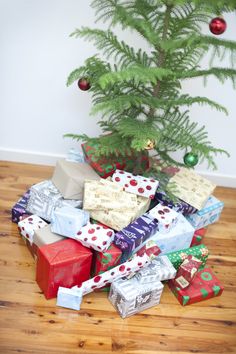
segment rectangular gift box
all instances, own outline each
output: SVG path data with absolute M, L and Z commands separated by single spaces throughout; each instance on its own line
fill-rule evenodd
M 187 220 L 192 224 L 195 229 L 199 229 L 205 227 L 210 224 L 214 223 L 219 220 L 221 212 L 222 212 L 224 205 L 224 203 L 220 201 L 216 198 L 214 196 L 210 196 L 207 201 L 204 207 L 196 212 L 196 213 L 187 216 Z
M 153 260 L 152 261 L 148 266 L 142 269 L 134 275 L 138 280 L 140 284 L 147 283 L 149 283 L 157 281 L 162 281 L 171 279 L 175 278 L 176 274 L 176 270 L 173 266 L 168 257 L 164 255 L 165 256 L 159 256 Z
M 149 178 L 138 175 L 134 175 L 128 172 L 121 170 L 117 169 L 114 173 L 112 177 L 112 181 L 120 186 L 127 192 L 152 199 L 154 199 L 155 194 L 157 189 L 159 185 L 159 181 L 152 179 L 154 178 Z
M 180 214 L 166 206 L 161 205 L 163 204 L 159 204 L 152 209 L 148 212 L 148 216 L 149 215 L 158 221 L 158 230 L 163 233 L 166 233 L 170 231 L 176 224 L 178 220 Z
M 188 255 L 192 255 L 202 261 L 202 265 L 201 265 L 200 269 L 203 268 L 206 263 L 209 253 L 208 248 L 203 244 L 201 244 L 201 245 L 177 251 L 178 252 L 173 252 L 166 254 L 169 259 L 175 268 L 176 269 L 178 270 L 183 261 L 187 258 Z
M 58 190 L 50 180 L 46 180 L 32 186 L 30 190 L 30 196 L 27 204 L 26 211 L 39 216 L 47 221 L 51 221 L 52 214 L 54 210 L 58 207 L 68 206 L 77 207 L 82 207 L 82 200 L 65 200 L 62 196 Z
M 217 186 L 210 181 L 200 176 L 193 171 L 189 169 L 185 168 L 181 168 L 169 181 L 168 185 L 174 183 L 175 185 L 175 190 L 173 194 L 198 210 L 202 209 L 207 201 L 209 197 Z
M 161 296 L 163 290 L 163 286 L 161 282 L 157 281 L 150 283 L 139 283 L 137 278 L 134 277 L 130 279 L 118 279 L 112 283 L 109 295 L 109 300 L 117 310 L 121 317 L 125 318 L 135 314 L 143 311 L 158 304 L 159 304 Z
M 202 229 L 195 230 L 192 240 L 190 247 L 196 246 L 200 245 L 203 241 L 203 239 L 207 230 L 206 228 L 200 228 Z
M 45 245 L 47 245 L 64 240 L 65 240 L 65 237 L 62 236 L 52 232 L 51 229 L 51 225 L 47 225 L 47 226 L 41 229 L 36 230 L 34 236 L 34 244 L 36 247 L 36 249 Z
M 180 266 L 177 272 L 176 276 L 174 280 L 175 285 L 181 288 L 182 289 L 187 288 L 192 282 L 198 270 L 202 263 L 199 259 L 191 255 L 188 255 L 187 257 Z
M 136 219 L 142 215 L 148 210 L 150 203 L 150 199 L 143 197 L 137 196 L 137 201 L 136 206 L 132 208 L 128 208 L 128 205 L 126 205 L 126 208 L 122 210 L 113 210 L 109 209 L 103 210 L 89 210 L 90 214 L 91 217 L 96 220 L 108 226 L 117 231 L 121 230 L 131 223 Z
M 168 199 L 168 198 L 165 192 L 163 191 L 159 191 L 159 189 L 158 189 L 155 195 L 155 200 L 160 203 L 174 210 L 179 213 L 182 213 L 184 216 L 195 213 L 197 210 L 197 209 L 185 202 L 177 198 L 179 200 L 175 203 Z
M 31 243 L 29 244 L 33 244 L 34 236 L 36 230 L 43 228 L 48 225 L 47 224 L 47 223 L 41 219 L 41 218 L 36 215 L 32 215 L 22 220 L 18 223 L 18 227 L 21 234 L 24 237 Z
M 83 246 L 77 241 L 71 239 L 67 239 L 62 241 L 42 246 L 38 250 L 38 254 L 36 274 L 36 280 L 40 288 L 43 292 L 46 298 L 48 299 L 56 297 L 59 286 L 70 288 L 83 282 L 88 279 L 89 279 L 90 275 L 92 256 L 92 251 Z
M 128 258 L 137 247 L 141 245 L 149 238 L 155 233 L 158 228 L 158 222 L 152 218 L 148 214 L 144 214 L 144 215 L 140 217 L 120 231 L 115 234 L 114 243 L 116 246 L 122 250 L 122 262 L 128 259 Z
M 51 226 L 51 231 L 60 235 L 76 239 L 76 237 L 77 233 L 81 230 L 83 226 L 87 224 L 89 220 L 89 213 L 86 211 L 80 209 L 64 206 L 66 207 L 58 208 L 52 213 Z
M 66 160 L 72 162 L 77 162 L 84 163 L 85 161 L 84 155 L 82 151 L 79 150 L 74 148 L 70 148 L 67 154 Z
M 100 149 L 100 144 L 98 141 L 96 142 L 85 143 L 81 145 L 83 150 L 86 160 L 91 166 L 102 178 L 106 178 L 110 176 L 114 173 L 116 169 L 126 170 L 132 172 L 136 166 L 137 159 L 139 159 L 140 164 L 143 171 L 147 170 L 149 167 L 149 160 L 148 151 L 140 152 L 142 153 L 137 153 L 133 152 L 133 154 L 125 156 L 119 156 L 121 155 L 116 156 L 102 157 L 97 158 L 95 155 L 95 151 Z
M 162 255 L 172 252 L 178 251 L 190 247 L 195 229 L 192 226 L 186 219 L 183 215 L 179 214 L 178 220 L 176 225 L 167 233 L 165 233 L 158 231 L 148 239 L 154 242 L 160 249 Z
M 30 196 L 30 190 L 28 190 L 17 202 L 13 207 L 12 210 L 12 222 L 18 223 L 20 221 L 24 218 L 30 216 L 31 214 L 32 213 L 27 213 L 26 210 L 27 203 Z
M 177 298 L 181 305 L 188 305 L 209 299 L 213 297 L 220 296 L 224 289 L 219 281 L 210 268 L 205 268 L 198 272 L 189 287 L 182 289 L 176 286 L 173 280 L 170 280 L 168 283 L 170 289 Z
M 83 200 L 84 188 L 84 182 L 86 179 L 93 180 L 99 180 L 100 178 L 96 173 L 90 166 L 90 165 L 86 163 L 74 162 L 67 161 L 63 159 L 62 160 L 58 160 L 52 177 L 52 181 L 65 199 L 72 199 Z

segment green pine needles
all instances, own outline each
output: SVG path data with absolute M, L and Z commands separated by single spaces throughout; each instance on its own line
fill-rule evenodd
M 69 75 L 67 85 L 70 85 L 82 77 L 87 78 L 91 85 L 92 100 L 93 104 L 92 114 L 101 114 L 100 125 L 105 134 L 111 132 L 103 138 L 90 138 L 85 135 L 67 134 L 70 138 L 87 141 L 100 139 L 101 147 L 96 155 L 127 154 L 133 150 L 140 151 L 144 150 L 148 140 L 154 142 L 156 154 L 164 166 L 175 165 L 182 165 L 171 157 L 173 152 L 182 150 L 184 154 L 190 151 L 198 155 L 200 161 L 207 160 L 209 167 L 216 168 L 214 161 L 214 154 L 221 153 L 228 155 L 226 151 L 213 147 L 204 126 L 200 128 L 197 123 L 191 121 L 187 109 L 193 105 L 206 105 L 227 115 L 226 108 L 208 98 L 199 96 L 195 97 L 181 93 L 181 87 L 184 80 L 200 77 L 206 78 L 212 75 L 222 83 L 229 79 L 235 87 L 236 81 L 236 70 L 233 66 L 236 62 L 236 42 L 222 39 L 211 34 L 207 36 L 202 34 L 202 25 L 207 24 L 217 15 L 236 9 L 236 0 L 187 1 L 181 0 L 94 0 L 91 5 L 96 11 L 97 20 L 109 24 L 107 30 L 85 28 L 77 29 L 70 36 L 79 37 L 92 42 L 101 54 L 88 58 L 83 66 L 75 70 Z M 121 26 L 123 30 L 132 30 L 138 33 L 147 43 L 150 49 L 148 52 L 141 48 L 137 50 L 118 38 L 111 30 L 117 25 Z M 226 56 L 231 58 L 231 68 L 214 67 L 215 58 L 222 58 Z M 209 68 L 204 70 L 199 67 L 199 62 L 210 50 L 211 56 Z

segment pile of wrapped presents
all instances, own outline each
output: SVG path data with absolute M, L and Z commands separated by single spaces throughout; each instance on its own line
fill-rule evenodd
M 207 226 L 217 221 L 224 206 L 222 202 L 212 195 L 216 185 L 187 168 L 179 168 L 169 180 L 169 184 L 175 182 L 176 203 L 169 201 L 166 194 L 159 189 L 159 183 L 155 178 L 145 177 L 128 172 L 134 160 L 124 159 L 114 163 L 108 160 L 93 161 L 93 147 L 83 144 L 83 154 L 71 149 L 67 158 L 58 161 L 50 180 L 45 180 L 32 186 L 12 208 L 12 221 L 18 224 L 19 232 L 36 261 L 36 280 L 46 299 L 57 298 L 57 305 L 79 311 L 84 296 L 94 291 L 109 291 L 108 298 L 122 318 L 129 316 L 159 304 L 164 286 L 168 286 L 181 305 L 187 305 L 221 295 L 223 287 L 211 269 L 206 264 L 209 252 L 203 241 Z M 147 156 L 143 154 L 143 165 L 148 164 Z

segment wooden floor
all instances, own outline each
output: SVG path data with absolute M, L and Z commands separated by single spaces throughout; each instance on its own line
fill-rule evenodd
M 225 288 L 223 296 L 185 307 L 180 305 L 166 286 L 164 290 L 160 305 L 127 319 L 121 319 L 107 299 L 105 293 L 98 293 L 85 296 L 82 306 L 82 310 L 78 312 L 57 307 L 55 299 L 47 301 L 35 282 L 35 265 L 32 257 L 18 233 L 17 225 L 12 223 L 10 213 L 12 206 L 25 190 L 34 183 L 50 177 L 52 173 L 52 168 L 40 166 L 15 163 L 0 162 L 0 311 L 0 353 L 42 353 L 46 354 L 95 353 L 109 353 L 113 352 L 134 354 L 181 353 L 236 353 L 236 215 L 236 189 L 217 188 L 215 195 L 226 203 L 220 222 L 209 227 L 205 239 L 205 243 L 209 248 L 211 254 L 208 263 L 222 282 Z

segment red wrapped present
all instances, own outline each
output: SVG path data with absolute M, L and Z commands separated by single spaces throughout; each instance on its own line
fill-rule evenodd
M 187 305 L 202 301 L 208 299 L 221 295 L 224 289 L 220 282 L 214 274 L 210 268 L 205 268 L 198 272 L 189 287 L 185 289 L 181 289 L 180 287 L 176 287 L 174 280 L 169 280 L 168 283 L 170 290 L 174 293 L 181 305 Z
M 94 153 L 99 148 L 100 144 L 98 141 L 89 144 L 87 143 L 81 144 L 82 149 L 86 160 L 90 165 L 102 178 L 106 178 L 112 175 L 116 169 L 126 170 L 127 171 L 132 172 L 136 166 L 136 161 L 138 157 L 143 171 L 147 170 L 149 167 L 149 160 L 148 151 L 140 152 L 141 153 L 134 152 L 132 155 L 122 156 L 100 157 L 96 157 Z
M 196 230 L 193 236 L 192 241 L 190 247 L 196 246 L 200 245 L 203 241 L 203 238 L 207 230 L 206 228 L 202 228 L 197 230 Z
M 174 280 L 174 281 L 177 287 L 178 286 L 182 289 L 187 288 L 193 280 L 198 270 L 202 263 L 202 261 L 195 257 L 191 255 L 188 255 L 186 259 L 183 262 L 177 272 L 176 276 Z
M 39 286 L 44 293 L 45 297 L 48 299 L 56 297 L 59 286 L 70 288 L 83 282 L 89 279 L 92 259 L 92 251 L 83 246 L 78 242 L 72 239 L 67 239 L 62 241 L 43 246 L 38 249 L 38 254 L 36 276 L 36 280 Z

